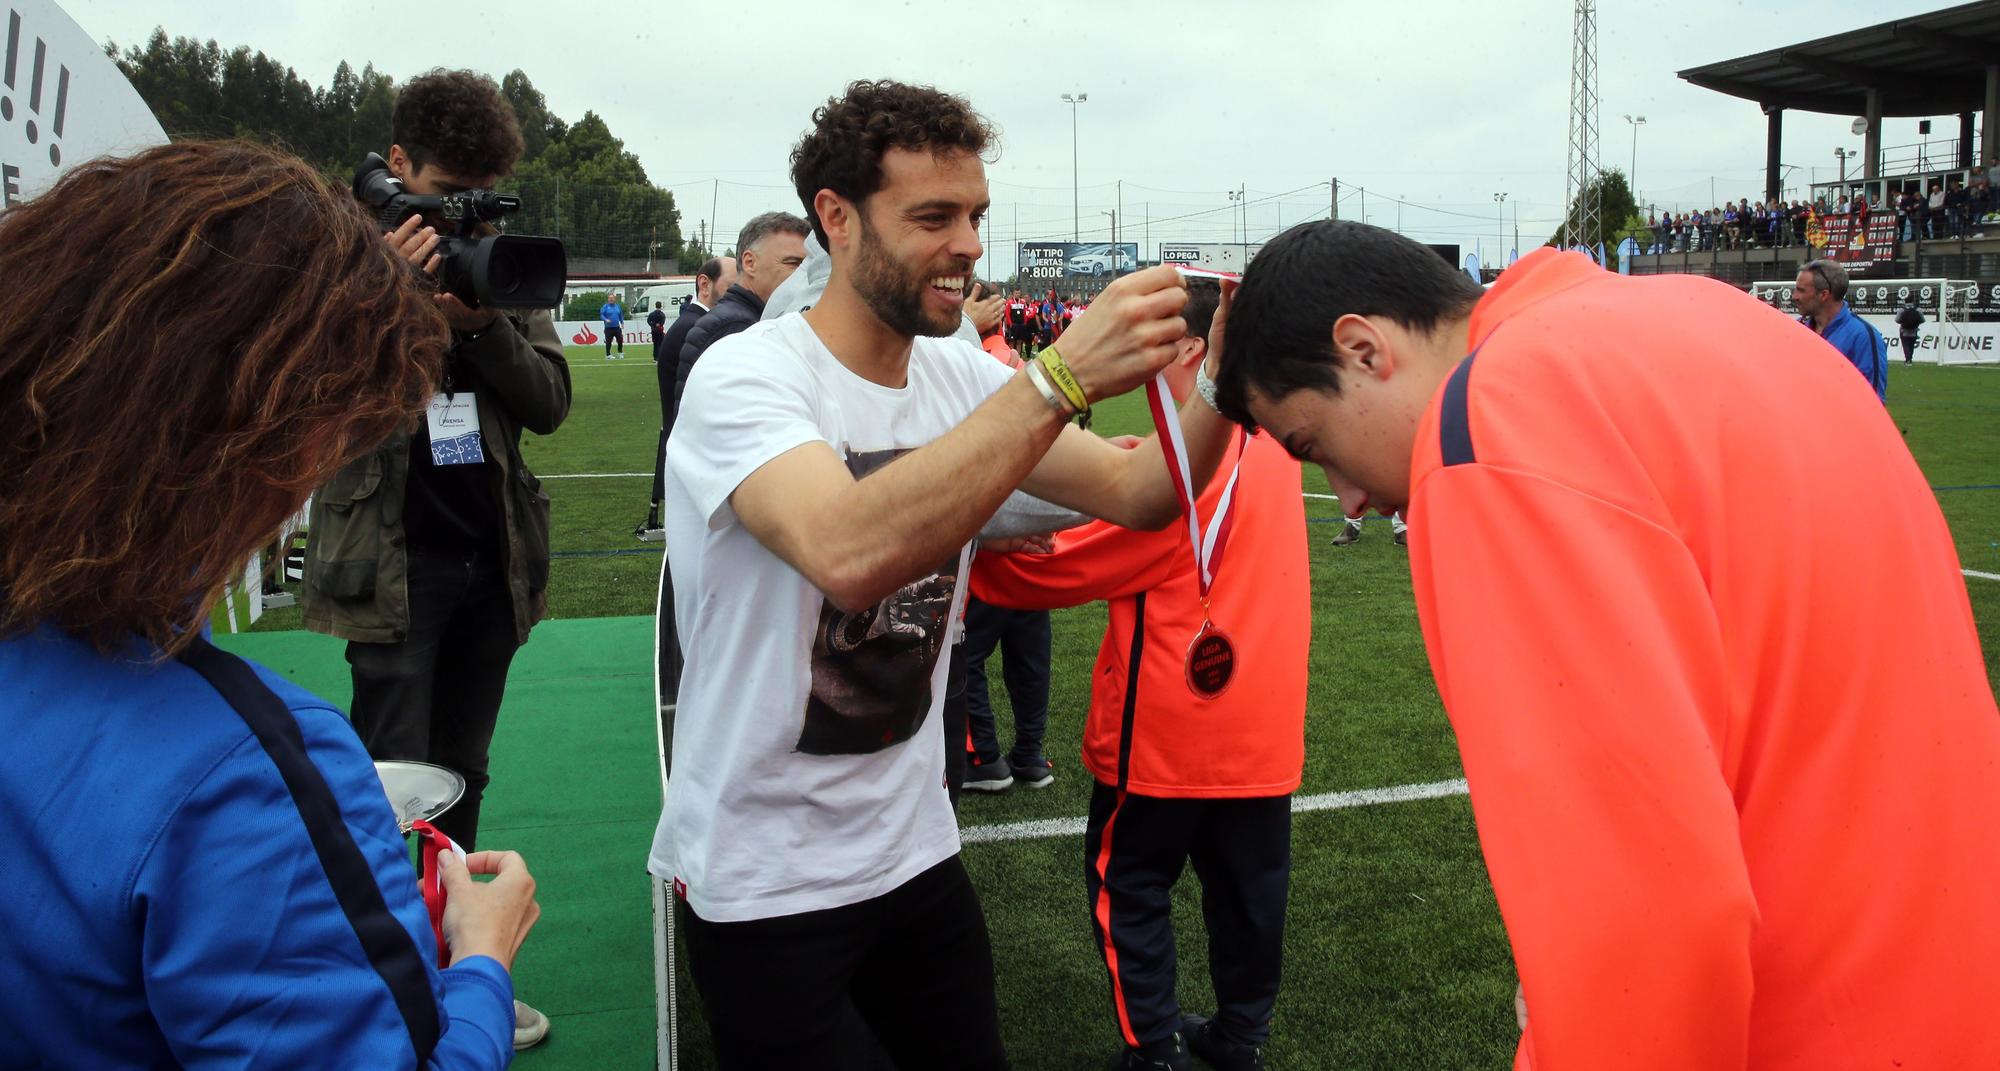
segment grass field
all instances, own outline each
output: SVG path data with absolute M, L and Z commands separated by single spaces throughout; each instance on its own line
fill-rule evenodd
M 1273 1068 L 1505 1068 L 1514 1044 L 1512 967 L 1464 796 L 1297 814 L 1284 983 L 1268 1058 Z M 1387 522 L 1372 522 L 1361 544 L 1330 547 L 1336 513 L 1328 501 L 1308 498 L 1314 617 L 1304 794 L 1438 781 L 1461 776 L 1452 738 L 1425 663 L 1403 551 L 1390 543 Z M 524 451 L 555 501 L 552 613 L 560 619 L 651 615 L 660 550 L 630 534 L 645 511 L 658 418 L 653 366 L 638 348 L 624 361 L 605 362 L 600 351 L 573 346 L 575 401 L 569 422 L 554 437 L 529 437 Z M 1003 1021 L 1014 1066 L 1025 1069 L 1098 1067 L 1115 1042 L 1103 968 L 1093 951 L 1083 905 L 1080 837 L 968 844 L 964 856 L 982 893 L 996 952 Z M 2000 370 L 1896 366 L 1890 377 L 1891 411 L 1937 492 L 1966 568 L 2000 575 Z M 1084 814 L 1089 784 L 1077 761 L 1088 675 L 1104 622 L 1101 605 L 1057 614 L 1048 750 L 1059 777 L 1047 790 L 966 799 L 960 814 L 963 827 Z M 1190 877 L 1175 890 L 1183 1005 L 1193 1011 L 1212 1008 L 1196 889 Z M 629 1039 L 620 1039 L 618 1059 L 575 1042 L 525 1054 L 519 1066 L 535 1070 L 642 1066 Z M 1991 674 L 2000 633 L 2000 581 L 1967 579 Z M 1099 406 L 1098 430 L 1106 434 L 1148 431 L 1143 401 L 1135 397 Z M 1852 525 L 1824 535 L 1870 553 L 1869 504 L 1856 501 Z M 707 1048 L 698 1021 L 683 1033 L 684 1066 L 708 1067 Z M 296 611 L 268 614 L 259 629 L 297 628 Z M 621 946 L 603 954 L 650 961 L 650 948 Z M 1317 470 L 1303 473 L 1303 491 L 1325 492 Z M 637 978 L 623 965 L 613 974 L 629 989 Z M 996 687 L 994 702 L 1006 727 L 1006 695 Z M 620 1007 L 651 1003 L 649 988 Z M 495 753 L 508 742 L 504 714 Z

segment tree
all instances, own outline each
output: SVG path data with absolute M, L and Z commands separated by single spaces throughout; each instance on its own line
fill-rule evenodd
M 1617 243 L 1626 233 L 1631 219 L 1638 214 L 1638 207 L 1622 172 L 1612 169 L 1600 172 L 1595 181 L 1584 186 L 1568 209 L 1564 224 L 1558 228 L 1545 244 L 1561 246 L 1565 235 L 1580 225 L 1580 206 L 1595 198 L 1599 199 L 1598 224 L 1594 232 L 1583 236 L 1583 243 L 1594 251 L 1599 242 L 1603 244 L 1608 254 L 1614 251 Z
M 525 72 L 515 69 L 501 80 L 501 92 L 516 112 L 525 146 L 523 162 L 538 160 L 552 144 L 562 141 L 567 132 L 566 124 L 548 110 L 545 97 L 532 84 Z
M 172 137 L 236 137 L 268 143 L 296 153 L 344 185 L 365 154 L 389 149 L 397 87 L 392 77 L 367 64 L 358 74 L 343 60 L 326 88 L 317 88 L 265 53 L 242 46 L 225 53 L 216 42 L 174 37 L 157 28 L 143 45 L 122 50 L 110 42 L 105 48 Z M 686 261 L 679 214 L 671 192 L 651 185 L 641 164 L 598 114 L 588 112 L 573 126 L 552 113 L 526 73 L 517 69 L 503 77 L 499 88 L 516 113 L 524 140 L 524 155 L 506 188 L 523 196 L 523 210 L 508 223 L 513 232 L 561 237 L 574 256 L 646 259 L 659 266 Z

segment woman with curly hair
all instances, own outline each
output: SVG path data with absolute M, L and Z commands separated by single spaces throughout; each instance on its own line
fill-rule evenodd
M 394 818 L 363 746 L 335 707 L 211 646 L 202 634 L 211 607 L 246 560 L 334 471 L 412 420 L 433 390 L 448 332 L 432 295 L 353 201 L 295 158 L 238 143 L 184 143 L 82 165 L 42 197 L 0 215 L 0 486 L 0 841 L 9 890 L 0 914 L 0 1051 L 30 1066 L 500 1068 L 512 1057 L 512 959 L 537 916 L 532 879 L 518 855 L 490 851 L 443 863 L 445 970 Z

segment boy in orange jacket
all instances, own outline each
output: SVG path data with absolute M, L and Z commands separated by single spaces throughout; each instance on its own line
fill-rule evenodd
M 1107 967 L 1122 1046 L 1113 1068 L 1189 1068 L 1190 1050 L 1220 1068 L 1258 1068 L 1278 988 L 1289 863 L 1290 795 L 1300 784 L 1310 619 L 1308 560 L 1297 470 L 1274 440 L 1259 434 L 1232 446 L 1198 504 L 1203 523 L 1214 516 L 1232 468 L 1242 460 L 1230 533 L 1205 613 L 1187 526 L 1140 532 L 1098 522 L 1057 535 L 1051 554 L 980 555 L 974 560 L 973 595 L 995 605 L 1038 610 L 1109 600 L 1109 622 L 1094 675 L 1082 760 L 1095 779 L 1084 857 L 1090 918 Z M 1218 1010 L 1214 1019 L 1181 1014 L 1176 996 L 1169 892 L 1189 861 L 1201 882 Z M 1192 280 L 1187 309 L 1188 337 L 1166 375 L 1177 401 L 1193 392 L 1218 294 L 1214 284 Z M 1197 694 L 1189 684 L 1189 650 L 1206 618 L 1229 637 L 1235 657 L 1231 681 L 1213 697 Z

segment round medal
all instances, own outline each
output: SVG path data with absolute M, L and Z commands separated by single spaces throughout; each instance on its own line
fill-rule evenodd
M 1186 677 L 1188 685 L 1193 692 L 1204 698 L 1214 698 L 1226 690 L 1233 679 L 1235 655 L 1233 645 L 1227 636 L 1206 621 L 1188 649 L 1186 660 Z

